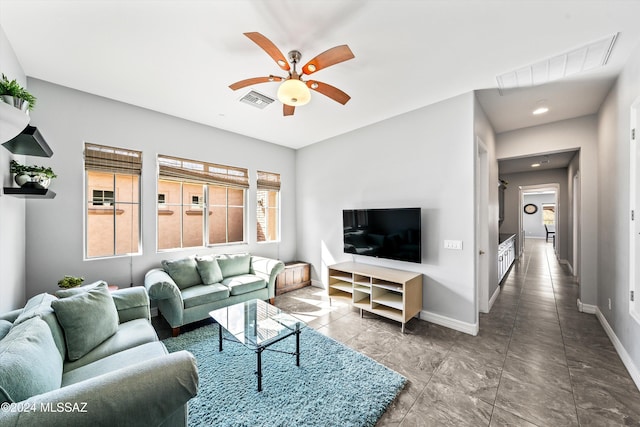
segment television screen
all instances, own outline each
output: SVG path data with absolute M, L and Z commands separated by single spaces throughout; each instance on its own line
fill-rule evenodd
M 343 226 L 344 252 L 360 255 L 391 259 L 412 262 L 421 263 L 421 208 L 398 208 L 396 209 L 373 209 L 343 210 Z

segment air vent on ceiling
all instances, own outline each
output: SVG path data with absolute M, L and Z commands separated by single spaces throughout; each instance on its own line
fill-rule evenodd
M 618 34 L 617 33 L 610 36 L 575 49 L 556 56 L 545 59 L 517 70 L 502 74 L 496 77 L 500 91 L 507 89 L 529 87 L 543 84 L 585 71 L 604 66 L 607 62 Z
M 252 90 L 240 99 L 240 103 L 241 102 L 251 105 L 258 108 L 263 109 L 270 104 L 274 102 L 274 99 L 262 94 Z

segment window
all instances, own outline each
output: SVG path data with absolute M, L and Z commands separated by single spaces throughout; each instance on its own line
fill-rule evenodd
M 107 257 L 140 253 L 140 194 L 141 152 L 118 148 L 85 143 L 84 159 L 85 163 L 85 194 L 87 199 L 85 217 L 85 258 Z
M 279 238 L 279 204 L 280 174 L 258 171 L 257 174 L 257 241 L 262 242 L 277 241 Z
M 543 224 L 546 225 L 555 225 L 555 204 L 542 204 L 543 214 Z
M 245 242 L 245 234 L 246 190 L 248 186 L 248 174 L 246 169 L 214 164 L 159 155 L 158 202 L 158 250 L 203 246 L 207 245 Z

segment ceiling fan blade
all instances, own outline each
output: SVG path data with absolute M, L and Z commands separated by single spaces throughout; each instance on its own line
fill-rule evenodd
M 243 34 L 248 37 L 267 53 L 278 65 L 282 69 L 289 72 L 290 68 L 289 63 L 281 51 L 270 40 L 260 33 L 256 32 L 248 32 Z
M 306 63 L 302 68 L 303 74 L 309 75 L 322 69 L 353 58 L 355 57 L 350 48 L 346 45 L 341 45 L 330 49 L 318 55 Z
M 283 115 L 285 116 L 289 116 L 293 115 L 295 110 L 295 106 L 291 106 L 286 104 L 283 104 Z
M 328 84 L 313 80 L 311 80 L 304 83 L 311 89 L 324 95 L 343 105 L 347 103 L 351 98 L 349 95 L 337 88 Z
M 259 77 L 251 78 L 239 81 L 234 83 L 228 86 L 233 90 L 237 90 L 249 86 L 256 84 L 270 82 L 278 81 L 282 81 L 283 78 L 275 76 L 268 76 L 266 77 Z

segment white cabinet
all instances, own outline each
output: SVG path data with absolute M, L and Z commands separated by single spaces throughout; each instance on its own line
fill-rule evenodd
M 508 272 L 515 259 L 515 234 L 511 235 L 501 235 L 500 238 L 501 242 L 499 246 L 498 253 L 498 281 L 500 284 Z
M 401 322 L 403 331 L 406 323 L 422 310 L 422 274 L 418 273 L 350 262 L 328 266 L 328 295 L 330 300 L 337 299 L 345 301 L 361 310 L 377 314 L 381 316 Z

